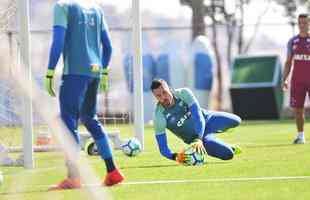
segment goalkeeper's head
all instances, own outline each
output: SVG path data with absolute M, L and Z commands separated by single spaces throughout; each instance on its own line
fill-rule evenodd
M 154 79 L 151 84 L 151 89 L 153 94 L 160 104 L 165 107 L 169 107 L 173 105 L 174 105 L 174 101 L 173 94 L 168 85 L 166 81 L 162 79 Z

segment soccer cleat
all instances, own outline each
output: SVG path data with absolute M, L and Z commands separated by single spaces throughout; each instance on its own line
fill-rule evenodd
M 58 185 L 54 186 L 51 186 L 48 190 L 48 191 L 63 190 L 74 189 L 78 189 L 82 187 L 81 182 L 79 178 L 74 179 L 70 178 L 66 178 L 65 180 L 61 181 Z
M 232 145 L 231 147 L 234 153 L 234 155 L 237 155 L 242 153 L 242 150 L 240 146 L 236 145 Z
M 293 142 L 293 144 L 305 144 L 306 142 L 304 136 L 303 138 L 297 137 Z
M 124 180 L 124 176 L 122 174 L 118 169 L 114 169 L 113 171 L 107 174 L 104 180 L 103 185 L 106 186 L 112 186 L 122 182 Z

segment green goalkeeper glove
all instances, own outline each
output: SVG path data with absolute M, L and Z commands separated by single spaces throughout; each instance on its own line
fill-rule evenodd
M 45 78 L 44 83 L 46 91 L 48 92 L 50 96 L 54 97 L 56 96 L 55 93 L 53 85 L 54 71 L 55 70 L 49 69 L 48 68 Z
M 206 151 L 203 145 L 203 143 L 201 139 L 195 139 L 190 145 L 191 149 L 192 148 L 198 153 L 202 155 L 206 154 Z
M 109 83 L 108 75 L 109 69 L 107 68 L 105 68 L 101 70 L 101 76 L 100 83 L 99 87 L 101 92 L 106 92 L 108 91 Z

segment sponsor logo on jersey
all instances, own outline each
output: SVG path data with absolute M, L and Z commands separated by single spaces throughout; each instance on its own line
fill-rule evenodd
M 310 61 L 310 55 L 302 54 L 295 54 L 293 58 L 295 59 L 293 60 L 304 61 Z
M 167 113 L 166 118 L 167 119 L 172 115 L 169 113 Z
M 88 26 L 94 26 L 96 25 L 95 16 L 94 17 L 95 12 L 90 10 L 83 10 L 83 11 L 85 14 L 85 19 L 81 19 L 79 22 L 80 26 L 82 24 L 84 24 Z
M 184 122 L 191 116 L 191 111 L 190 113 L 189 111 L 185 113 L 183 117 L 182 116 L 178 122 L 177 123 L 178 128 L 179 127 L 183 126 Z

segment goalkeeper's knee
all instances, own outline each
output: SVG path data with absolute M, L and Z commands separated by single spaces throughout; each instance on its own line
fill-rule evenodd
M 208 155 L 224 160 L 229 160 L 233 158 L 234 157 L 234 153 L 232 149 L 229 146 L 222 142 L 213 138 L 212 139 L 207 137 L 205 137 L 204 140 L 204 145 L 206 149 Z
M 226 152 L 221 155 L 221 159 L 224 160 L 229 160 L 233 159 L 234 155 L 235 154 L 231 151 L 227 150 Z

